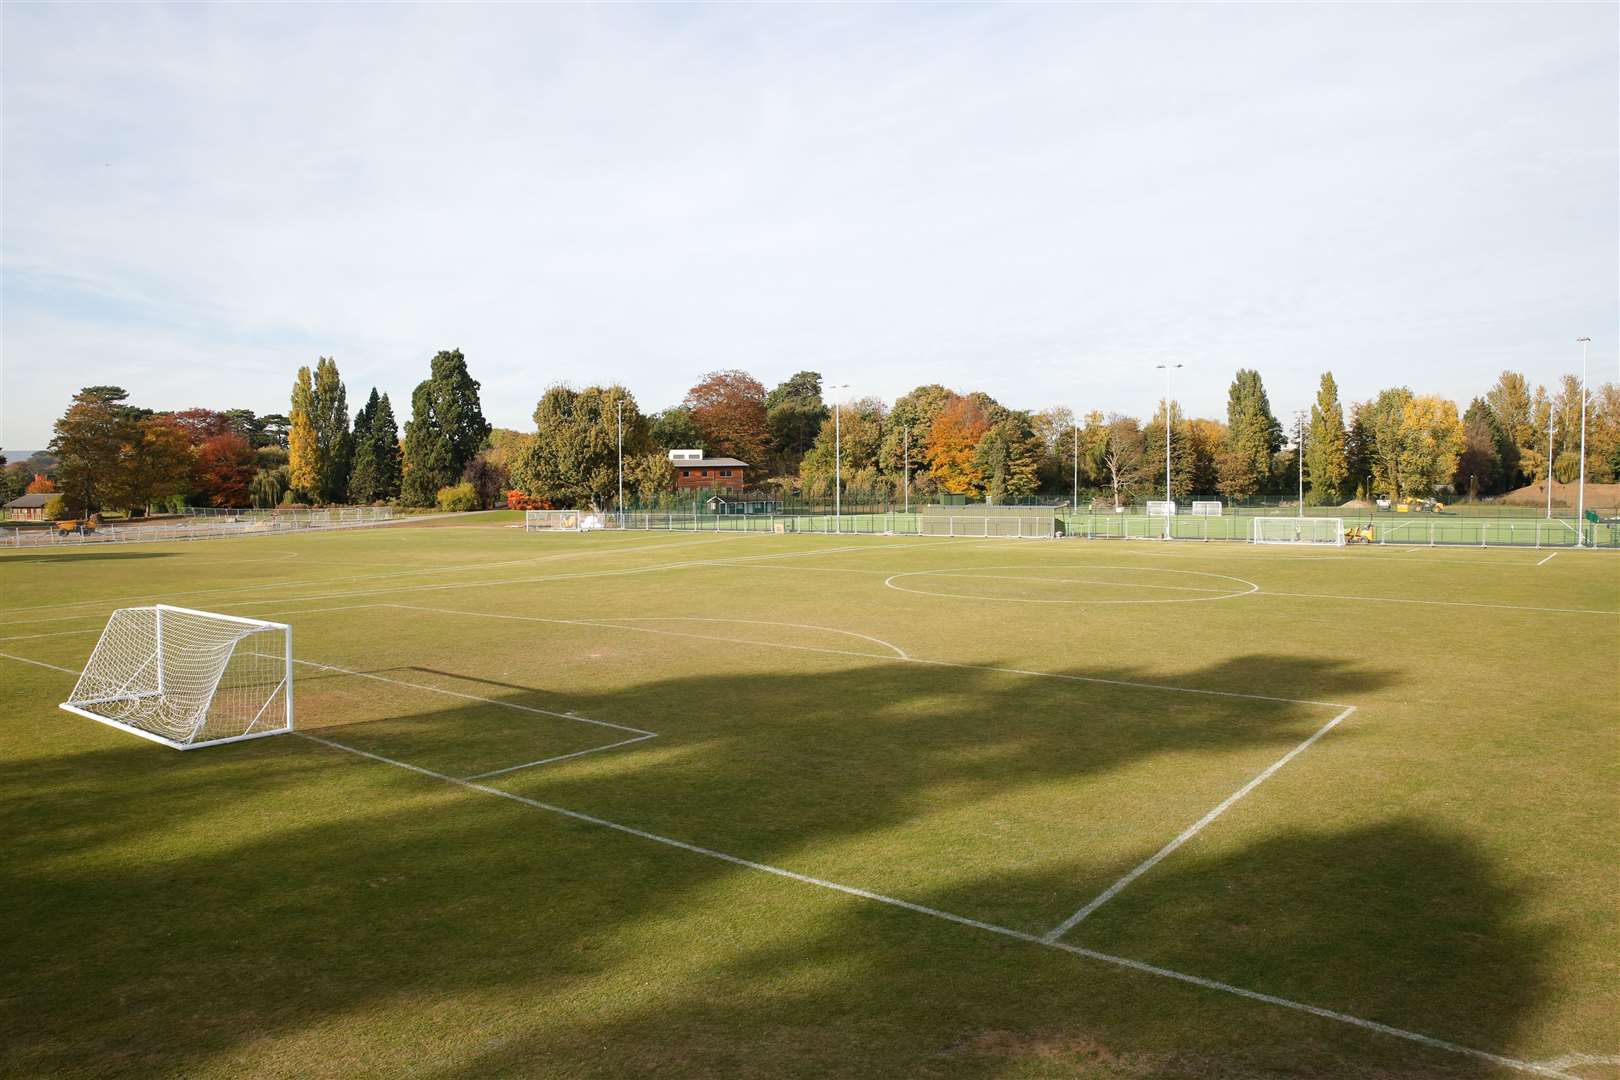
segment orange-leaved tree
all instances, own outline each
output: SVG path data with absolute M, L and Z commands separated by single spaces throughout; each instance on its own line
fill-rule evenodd
M 703 449 L 708 456 L 732 456 L 756 467 L 763 466 L 768 439 L 764 387 L 756 378 L 741 370 L 710 372 L 687 392 L 684 404 L 707 442 Z
M 970 397 L 955 396 L 938 415 L 928 433 L 925 457 L 931 471 L 941 490 L 955 494 L 978 494 L 983 490 L 984 473 L 975 460 L 977 446 L 990 426 L 990 422 L 979 402 Z

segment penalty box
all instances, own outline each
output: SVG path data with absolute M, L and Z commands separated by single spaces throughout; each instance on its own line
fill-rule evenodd
M 1053 929 L 1320 732 L 1344 706 L 1210 691 L 1197 685 L 1157 686 L 1108 669 L 1046 673 L 912 658 L 885 642 L 833 628 L 706 618 L 593 619 L 406 605 L 379 605 L 399 615 L 386 623 L 434 630 L 419 643 L 375 639 L 376 613 L 322 616 L 320 630 L 300 630 L 331 664 L 324 670 L 299 670 L 301 708 L 314 726 L 329 716 L 321 695 L 346 719 L 318 731 L 356 749 L 498 787 L 724 852 L 1041 934 Z

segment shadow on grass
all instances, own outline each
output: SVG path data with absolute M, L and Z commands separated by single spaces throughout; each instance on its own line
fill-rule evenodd
M 165 552 L 115 550 L 105 547 L 98 547 L 84 550 L 60 550 L 53 553 L 9 553 L 0 547 L 0 562 L 61 563 L 75 563 L 89 561 L 127 561 L 175 557 L 176 552 Z
M 1399 1042 L 751 871 L 288 738 L 183 755 L 136 745 L 62 756 L 0 781 L 8 825 L 0 849 L 0 918 L 9 931 L 0 968 L 0 1073 L 343 1074 L 412 1072 L 433 1076 L 711 1074 L 988 1076 L 1042 1072 L 1169 1076 L 1301 1071 L 1472 1075 L 1477 1069 Z M 773 864 L 812 870 L 825 851 L 904 838 L 889 860 L 950 870 L 920 877 L 904 899 L 969 915 L 990 902 L 1074 905 L 1117 868 L 1079 848 L 1031 862 L 975 813 L 983 801 L 1029 796 L 1050 833 L 1080 828 L 1061 802 L 1138 766 L 1177 761 L 1197 772 L 1268 760 L 1325 721 L 1322 709 L 878 662 L 836 673 L 675 677 L 566 701 L 588 716 L 644 724 L 664 736 L 592 767 L 523 774 L 508 787 L 547 801 Z M 1548 935 L 1525 929 L 1525 896 L 1467 840 L 1402 820 L 1369 830 L 1288 834 L 1213 861 L 1180 855 L 1134 887 L 1162 899 L 1130 925 L 1130 955 L 1495 1049 L 1507 1045 L 1545 989 Z M 1386 683 L 1381 672 L 1288 657 L 1249 657 L 1177 678 L 1178 685 L 1302 682 L 1345 696 Z M 410 719 L 475 724 L 460 706 Z M 938 814 L 942 839 L 903 831 Z M 289 1040 L 291 1058 L 259 1058 L 275 1039 Z M 531 704 L 536 692 L 516 687 L 504 701 Z M 1130 672 L 1074 671 L 1092 678 L 1130 678 Z M 1235 925 L 1261 928 L 1234 948 Z M 1027 812 L 1011 802 L 990 818 Z

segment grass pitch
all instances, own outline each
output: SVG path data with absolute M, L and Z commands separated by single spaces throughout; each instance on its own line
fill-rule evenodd
M 1301 550 L 1240 545 L 654 533 L 530 535 L 494 514 L 472 522 L 184 544 L 2 554 L 0 782 L 0 1074 L 70 1076 L 1339 1076 L 1620 1075 L 1615 922 L 1620 563 L 1612 553 L 1505 550 Z M 58 710 L 110 609 L 157 600 L 293 624 L 300 734 L 179 754 Z

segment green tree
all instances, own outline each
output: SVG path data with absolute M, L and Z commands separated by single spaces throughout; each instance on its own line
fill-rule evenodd
M 1494 413 L 1484 399 L 1475 397 L 1463 416 L 1463 446 L 1452 483 L 1453 489 L 1472 498 L 1499 493 L 1504 483 L 1501 455 L 1502 434 L 1498 427 Z
M 1272 459 L 1282 445 L 1281 426 L 1273 414 L 1259 372 L 1249 369 L 1239 369 L 1229 389 L 1227 425 L 1227 442 L 1217 463 L 1219 490 L 1230 499 L 1241 500 L 1253 496 L 1266 484 L 1271 473 Z
M 821 397 L 821 377 L 817 372 L 802 371 L 772 389 L 765 398 L 770 470 L 773 474 L 782 475 L 798 471 L 801 461 L 815 441 L 828 411 Z
M 291 397 L 288 443 L 289 455 L 288 465 L 291 488 L 297 497 L 316 498 L 319 494 L 321 479 L 318 438 L 315 420 L 315 405 L 312 373 L 308 365 L 298 369 Z
M 992 503 L 1000 504 L 1011 498 L 1021 498 L 1033 495 L 1040 489 L 1041 440 L 1032 429 L 1027 413 L 1009 412 L 1001 420 L 993 424 L 981 437 L 974 451 L 974 464 L 983 478 L 984 490 Z
M 1406 406 L 1414 397 L 1407 387 L 1385 389 L 1366 407 L 1363 417 L 1365 423 L 1367 460 L 1371 479 L 1370 493 L 1394 499 L 1405 497 L 1410 492 L 1402 483 L 1401 466 L 1406 428 Z
M 479 396 L 480 384 L 471 378 L 461 350 L 440 351 L 431 362 L 429 378 L 416 386 L 412 396 L 412 419 L 406 423 L 402 499 L 408 506 L 433 506 L 439 489 L 458 481 L 467 461 L 477 454 L 492 429 L 482 414 Z
M 1545 428 L 1538 430 L 1534 419 L 1532 394 L 1524 375 L 1510 371 L 1503 371 L 1494 385 L 1486 394 L 1485 400 L 1503 437 L 1499 450 L 1506 486 L 1513 487 L 1537 481 L 1533 464 L 1524 460 L 1526 450 L 1539 460 L 1544 460 L 1544 455 L 1536 452 L 1537 447 L 1544 446 Z
M 379 392 L 373 387 L 367 401 L 355 415 L 352 431 L 353 454 L 347 494 L 352 501 L 361 505 L 378 501 L 378 472 L 377 449 L 372 433 L 373 419 L 381 404 Z
M 255 475 L 249 489 L 252 505 L 256 508 L 266 509 L 278 506 L 289 488 L 288 470 L 284 466 L 276 469 L 261 469 Z
M 1179 403 L 1170 402 L 1172 425 L 1170 434 L 1171 470 L 1170 498 L 1184 502 L 1195 492 L 1196 457 L 1191 428 L 1184 417 Z M 1142 482 L 1155 499 L 1163 498 L 1166 444 L 1165 433 L 1166 403 L 1161 399 L 1152 418 L 1142 431 L 1143 439 Z
M 318 362 L 314 375 L 311 411 L 316 440 L 317 476 L 316 494 L 323 503 L 342 503 L 346 498 L 353 453 L 353 447 L 345 388 L 334 360 L 323 356 Z
M 616 498 L 618 478 L 618 406 L 622 400 L 627 493 L 633 488 L 628 472 L 633 459 L 652 450 L 650 425 L 637 408 L 634 398 L 623 386 L 589 387 L 579 392 L 560 384 L 547 390 L 536 407 L 533 416 L 537 431 L 534 439 L 511 469 L 511 481 L 527 494 L 558 506 L 603 509 Z
M 895 401 L 888 414 L 878 460 L 879 468 L 887 474 L 898 475 L 904 471 L 908 441 L 910 466 L 914 476 L 925 466 L 927 443 L 935 421 L 957 395 L 940 384 L 926 384 L 915 388 Z
M 388 394 L 383 393 L 369 419 L 368 426 L 375 462 L 375 480 L 370 490 L 372 501 L 390 501 L 400 497 L 402 484 L 402 460 L 399 430 Z
M 883 435 L 884 405 L 878 398 L 868 398 L 840 404 L 836 416 L 829 413 L 822 423 L 814 444 L 800 464 L 800 475 L 808 492 L 831 492 L 835 473 L 834 464 L 835 444 L 842 450 L 840 473 L 846 490 L 858 490 L 865 494 L 879 487 L 874 479 Z
M 1317 505 L 1337 504 L 1343 501 L 1345 483 L 1349 474 L 1344 416 L 1335 381 L 1330 372 L 1324 372 L 1311 411 L 1309 426 L 1305 440 L 1305 474 L 1310 487 L 1309 501 Z
M 702 448 L 704 436 L 692 418 L 690 409 L 682 405 L 666 409 L 652 417 L 651 436 L 654 444 L 665 450 Z
M 139 413 L 126 404 L 128 392 L 120 387 L 103 385 L 83 388 L 74 398 L 63 416 L 56 421 L 50 448 L 59 457 L 58 480 L 66 510 L 75 517 L 96 511 L 125 484 L 124 469 L 124 450 L 139 436 Z

